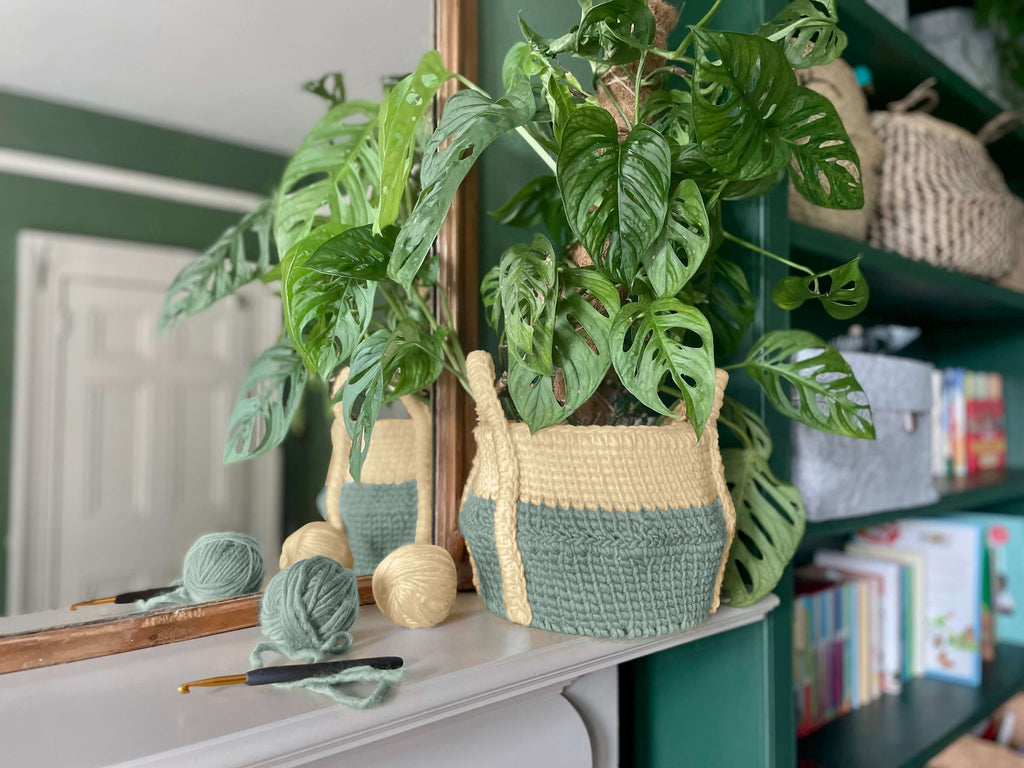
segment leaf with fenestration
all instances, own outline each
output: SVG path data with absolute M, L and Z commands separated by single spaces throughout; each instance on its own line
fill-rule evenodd
M 405 321 L 392 330 L 382 353 L 385 388 L 383 402 L 390 402 L 408 394 L 416 393 L 427 388 L 437 380 L 443 369 L 443 355 L 440 336 L 426 332 L 416 323 Z
M 742 365 L 747 372 L 763 389 L 770 403 L 785 416 L 819 430 L 857 438 L 874 439 L 875 435 L 869 403 L 851 369 L 839 352 L 812 333 L 796 330 L 769 332 L 752 347 Z
M 481 281 L 480 293 L 484 311 L 484 318 L 490 328 L 498 333 L 503 313 L 501 302 L 500 286 L 501 264 L 495 266 L 486 273 Z
M 782 131 L 783 139 L 790 148 L 795 164 L 789 166 L 789 176 L 798 192 L 816 205 L 839 209 L 858 209 L 864 206 L 864 196 L 858 155 L 832 103 L 824 96 L 804 87 L 798 87 L 782 111 L 784 122 Z
M 520 244 L 508 249 L 501 257 L 499 282 L 505 334 L 510 358 L 515 356 L 529 369 L 541 374 L 552 373 L 552 349 L 557 293 L 558 289 L 553 249 L 549 241 L 541 235 L 536 235 L 531 245 Z
M 576 27 L 572 51 L 574 55 L 605 65 L 620 65 L 636 61 L 643 50 L 652 44 L 656 29 L 655 20 L 645 0 L 581 0 L 583 12 L 580 24 Z
M 412 165 L 417 135 L 420 131 L 427 112 L 433 107 L 435 93 L 452 74 L 445 68 L 437 51 L 433 49 L 423 56 L 414 72 L 405 77 L 390 90 L 381 107 L 379 132 L 381 176 L 379 184 L 380 193 L 377 213 L 374 222 L 374 231 L 378 232 L 397 220 Z
M 708 250 L 710 242 L 710 227 L 701 192 L 693 180 L 687 179 L 679 183 L 672 195 L 663 231 L 644 257 L 646 275 L 657 297 L 675 296 L 698 270 Z
M 360 481 L 362 467 L 369 449 L 372 434 L 384 397 L 385 378 L 383 364 L 383 354 L 389 338 L 388 330 L 378 330 L 361 341 L 353 356 L 348 375 L 341 389 L 342 408 L 345 428 L 352 441 L 349 458 L 349 471 L 354 480 Z
M 775 287 L 772 293 L 772 299 L 781 309 L 791 310 L 796 309 L 808 300 L 819 300 L 828 314 L 835 319 L 849 319 L 860 313 L 867 305 L 869 298 L 869 287 L 860 270 L 858 257 L 852 261 L 830 270 L 812 275 L 795 275 L 782 279 Z
M 687 143 L 673 147 L 673 178 L 691 178 L 706 196 L 717 194 L 720 200 L 738 200 L 764 196 L 785 177 L 785 171 L 781 170 L 763 177 L 754 179 L 726 181 L 723 187 L 723 179 L 704 158 L 700 148 L 697 144 Z
M 398 228 L 394 226 L 386 227 L 380 234 L 375 234 L 371 224 L 348 228 L 333 235 L 319 245 L 302 266 L 306 269 L 326 275 L 380 282 L 387 277 L 387 264 L 397 236 Z
M 379 191 L 376 187 L 381 175 L 377 131 L 379 106 L 373 102 L 360 100 L 341 103 L 335 106 L 313 127 L 287 165 L 277 194 L 274 218 L 275 240 L 280 253 L 284 253 L 310 233 L 315 223 L 316 212 L 325 205 L 330 209 L 330 222 L 351 226 L 358 226 L 373 222 Z
M 612 359 L 615 370 L 624 386 L 645 406 L 665 415 L 673 415 L 660 396 L 660 388 L 668 378 L 683 395 L 688 416 L 699 438 L 711 412 L 715 394 L 715 370 L 713 338 L 710 327 L 700 311 L 673 298 L 663 298 L 648 302 L 637 302 L 624 304 L 615 316 L 612 328 Z
M 388 268 L 389 278 L 408 288 L 424 261 L 450 208 L 459 186 L 486 147 L 501 136 L 530 120 L 535 112 L 535 99 L 528 79 L 520 78 L 502 99 L 495 101 L 475 91 L 460 91 L 448 99 L 440 122 L 427 143 L 420 178 L 422 191 L 399 235 Z
M 232 463 L 248 459 L 265 453 L 282 443 L 287 435 L 293 418 L 301 403 L 307 380 L 307 372 L 301 358 L 286 339 L 263 352 L 251 366 L 231 414 L 223 457 L 224 463 Z
M 840 57 L 847 44 L 847 35 L 838 27 L 838 17 L 834 0 L 793 0 L 772 19 L 760 26 L 756 33 L 767 38 L 781 47 L 787 59 L 794 68 L 802 68 L 825 65 Z
M 159 323 L 160 331 L 166 330 L 185 318 L 197 314 L 249 282 L 269 273 L 272 252 L 270 234 L 273 223 L 272 200 L 267 200 L 226 230 L 213 245 L 186 266 L 176 277 L 167 291 Z M 255 259 L 250 247 L 255 239 Z
M 729 32 L 715 32 L 693 27 L 695 58 L 692 92 L 694 131 L 703 158 L 725 179 L 751 180 L 774 176 L 788 165 L 791 150 L 783 139 L 786 106 L 798 88 L 794 73 L 781 50 L 763 37 Z
M 581 107 L 567 120 L 557 164 L 557 177 L 569 223 L 598 269 L 613 281 L 632 287 L 642 260 L 661 232 L 667 215 L 671 166 L 670 150 L 664 138 L 649 126 L 637 125 L 620 143 L 615 122 L 608 112 L 596 107 Z
M 740 607 L 751 605 L 770 593 L 778 583 L 787 565 L 794 555 L 805 530 L 805 511 L 801 494 L 795 486 L 781 481 L 772 473 L 766 458 L 752 448 L 726 448 L 721 451 L 726 481 L 736 512 L 736 534 L 731 547 L 722 586 L 729 596 L 729 606 Z
M 619 307 L 618 293 L 614 285 L 594 269 L 564 265 L 559 268 L 558 279 L 560 294 L 557 305 L 552 352 L 554 371 L 546 375 L 529 370 L 514 355 L 509 355 L 508 388 L 519 413 L 532 432 L 563 421 L 592 396 L 603 380 L 611 364 L 611 332 L 613 319 Z M 556 380 L 560 391 L 556 397 Z
M 287 330 L 293 344 L 310 370 L 318 373 L 323 380 L 330 380 L 338 367 L 347 363 L 367 329 L 372 316 L 376 283 L 370 280 L 325 273 L 327 259 L 316 258 L 316 253 L 325 242 L 344 231 L 343 226 L 328 224 L 320 227 L 293 247 L 282 260 L 282 279 L 281 294 Z

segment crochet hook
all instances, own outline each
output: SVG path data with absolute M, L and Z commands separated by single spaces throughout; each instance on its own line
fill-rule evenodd
M 213 677 L 181 684 L 177 690 L 183 694 L 189 694 L 191 687 L 212 687 L 243 684 L 253 686 L 296 681 L 313 677 L 329 676 L 354 667 L 367 666 L 377 669 L 387 670 L 400 669 L 405 663 L 401 657 L 388 656 L 307 664 L 289 665 L 260 668 L 241 674 Z
M 83 606 L 87 606 L 105 604 L 128 604 L 140 600 L 145 600 L 174 591 L 178 587 L 170 586 L 123 593 L 113 596 L 94 599 L 75 603 L 70 606 L 70 610 L 74 611 Z

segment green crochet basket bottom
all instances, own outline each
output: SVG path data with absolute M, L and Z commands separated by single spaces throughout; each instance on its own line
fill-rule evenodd
M 727 538 L 726 523 L 719 498 L 712 505 L 624 512 L 545 506 L 518 502 L 517 539 L 524 566 L 527 593 L 532 613 L 531 626 L 565 633 L 598 637 L 640 637 L 671 633 L 695 627 L 707 620 Z M 490 611 L 507 619 L 494 537 L 494 502 L 469 493 L 459 517 L 459 528 L 473 555 L 484 603 Z

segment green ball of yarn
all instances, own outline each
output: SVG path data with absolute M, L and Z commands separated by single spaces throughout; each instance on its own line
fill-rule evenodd
M 264 562 L 258 541 L 250 535 L 233 532 L 204 534 L 192 544 L 185 557 L 181 586 L 190 599 L 197 601 L 215 600 L 258 592 L 261 588 L 264 575 Z
M 277 574 L 268 584 L 262 600 L 260 617 L 261 629 L 270 642 L 260 644 L 254 652 L 256 658 L 261 650 L 275 650 L 291 658 L 303 658 L 320 662 L 326 655 L 345 653 L 351 645 L 352 638 L 348 631 L 358 615 L 359 604 L 356 575 L 332 558 L 318 555 L 294 563 Z

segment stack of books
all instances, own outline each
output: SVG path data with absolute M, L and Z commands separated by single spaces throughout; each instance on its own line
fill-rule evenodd
M 920 675 L 975 686 L 981 683 L 982 661 L 994 658 L 996 640 L 1024 644 L 1024 518 L 1011 515 L 970 514 L 951 517 L 903 520 L 858 531 L 842 551 L 821 550 L 814 553 L 812 564 L 797 569 L 794 611 L 794 689 L 799 735 L 805 735 L 826 723 L 887 694 L 899 694 L 905 682 Z
M 985 471 L 1006 468 L 1007 442 L 1002 378 L 1000 374 L 969 371 L 962 368 L 936 370 L 933 374 L 933 403 L 932 424 L 933 446 L 933 474 L 938 477 L 962 477 Z

